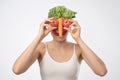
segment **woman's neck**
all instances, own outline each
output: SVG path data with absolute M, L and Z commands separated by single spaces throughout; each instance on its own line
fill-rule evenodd
M 59 41 L 53 40 L 51 41 L 53 45 L 59 48 L 61 48 L 65 47 L 65 46 L 67 42 L 66 40 L 62 41 Z

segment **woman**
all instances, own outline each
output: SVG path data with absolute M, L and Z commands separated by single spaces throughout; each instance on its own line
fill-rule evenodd
M 94 73 L 98 75 L 103 76 L 105 75 L 107 71 L 104 62 L 88 47 L 82 39 L 80 35 L 81 31 L 81 28 L 77 21 L 70 19 L 68 20 L 72 22 L 69 27 L 63 27 L 62 37 L 59 37 L 58 34 L 58 27 L 52 27 L 50 24 L 54 18 L 53 17 L 46 19 L 42 22 L 40 26 L 40 30 L 38 34 L 32 42 L 18 58 L 15 63 L 13 67 L 13 72 L 16 74 L 20 74 L 24 72 L 25 72 L 37 59 L 40 65 L 40 68 L 42 80 L 78 80 L 79 66 L 80 65 L 82 60 L 84 60 L 89 66 L 93 71 Z M 53 39 L 52 41 L 47 42 L 43 43 L 41 42 L 47 35 L 47 34 L 51 32 Z M 74 43 L 68 42 L 67 39 L 68 32 L 70 33 L 73 38 L 76 42 L 76 44 Z M 74 26 L 73 27 L 73 28 L 70 27 Z

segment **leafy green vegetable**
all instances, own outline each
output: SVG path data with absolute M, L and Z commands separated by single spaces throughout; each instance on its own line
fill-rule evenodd
M 48 17 L 52 17 L 59 18 L 61 17 L 66 18 L 71 18 L 69 19 L 74 18 L 75 18 L 75 14 L 76 14 L 78 13 L 71 10 L 66 8 L 67 7 L 61 6 L 57 6 L 55 7 L 54 7 L 49 10 Z

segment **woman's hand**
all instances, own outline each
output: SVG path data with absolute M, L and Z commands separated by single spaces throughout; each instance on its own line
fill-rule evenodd
M 74 23 L 71 24 L 69 28 L 64 27 L 64 29 L 68 30 L 71 34 L 74 40 L 76 41 L 80 38 L 81 28 L 77 21 L 73 20 L 71 21 Z
M 58 27 L 52 27 L 48 24 L 50 23 L 52 18 L 47 18 L 49 19 L 45 19 L 42 23 L 41 22 L 40 29 L 39 33 L 42 38 L 44 38 L 48 33 L 57 28 Z

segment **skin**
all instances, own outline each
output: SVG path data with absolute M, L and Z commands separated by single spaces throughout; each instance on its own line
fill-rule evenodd
M 64 62 L 68 61 L 71 57 L 73 53 L 73 43 L 67 41 L 67 36 L 68 32 L 70 33 L 73 38 L 76 42 L 75 47 L 76 54 L 78 58 L 79 63 L 81 63 L 82 60 L 84 60 L 92 70 L 94 73 L 100 76 L 104 76 L 107 72 L 106 66 L 105 65 L 103 61 L 90 49 L 82 39 L 80 35 L 81 31 L 81 28 L 77 21 L 71 20 L 73 22 L 70 26 L 69 28 L 63 28 L 68 31 L 63 37 L 61 37 L 55 36 L 52 30 L 56 29 L 56 27 L 52 27 L 49 25 L 50 19 L 52 19 L 53 18 L 48 18 L 43 21 L 40 26 L 40 30 L 36 37 L 35 38 L 30 44 L 17 59 L 14 64 L 13 67 L 13 71 L 15 74 L 19 74 L 24 73 L 37 59 L 40 63 L 45 53 L 45 48 L 46 48 L 45 44 L 41 42 L 47 35 L 47 34 L 51 32 L 52 36 L 53 36 L 53 40 L 48 42 L 47 43 L 48 51 L 50 55 L 55 61 L 60 62 Z M 73 28 L 70 27 L 74 26 L 73 27 Z

